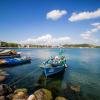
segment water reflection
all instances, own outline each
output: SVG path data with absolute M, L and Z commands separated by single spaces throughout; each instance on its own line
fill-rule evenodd
M 47 59 L 51 56 L 51 52 L 48 51 L 50 50 L 44 50 L 46 51 L 42 50 L 37 50 L 37 52 L 36 53 L 38 54 L 36 54 L 37 58 L 43 59 Z
M 41 88 L 46 88 L 52 91 L 54 97 L 58 95 L 60 93 L 61 89 L 62 80 L 63 80 L 64 71 L 62 72 L 59 73 L 59 74 L 51 76 L 51 77 L 46 78 L 43 73 L 39 78 L 38 83 L 38 88 L 43 87 Z
M 64 89 L 66 92 L 66 87 L 71 84 L 77 84 L 81 86 L 81 89 L 82 95 L 85 99 L 83 100 L 99 100 L 100 98 L 99 94 L 100 92 L 100 57 L 99 55 L 100 49 L 83 49 L 73 48 L 71 49 L 67 48 L 69 49 L 64 49 L 64 55 L 69 57 L 68 61 L 67 59 L 67 64 L 69 65 L 68 69 L 63 74 L 58 74 L 63 76 L 60 76 L 49 78 L 47 80 L 43 77 L 42 76 L 42 69 L 39 67 L 41 63 L 47 59 L 52 55 L 57 55 L 59 51 L 59 49 L 17 49 L 17 51 L 21 51 L 25 53 L 22 54 L 28 56 L 32 57 L 32 63 L 30 64 L 13 67 L 7 68 L 2 68 L 11 76 L 8 76 L 7 80 L 4 82 L 10 84 L 14 84 L 15 81 L 17 83 L 15 84 L 18 88 L 22 88 L 24 87 L 28 88 L 33 94 L 33 92 L 36 88 L 43 87 L 48 88 L 55 92 L 55 95 L 66 95 L 67 92 L 64 93 Z M 69 100 L 73 100 L 75 99 L 71 99 Z M 81 100 L 83 99 L 79 99 L 77 100 Z M 56 93 L 55 91 L 56 89 Z M 96 97 L 97 95 L 97 99 Z

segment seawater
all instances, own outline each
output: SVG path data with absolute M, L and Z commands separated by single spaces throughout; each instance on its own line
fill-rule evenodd
M 29 93 L 33 93 L 36 89 L 44 87 L 43 88 L 53 89 L 55 91 L 55 95 L 65 96 L 65 97 L 67 96 L 66 91 L 67 91 L 66 88 L 68 85 L 76 85 L 74 84 L 80 85 L 81 91 L 80 97 L 77 99 L 74 100 L 82 100 L 83 97 L 84 99 L 85 100 L 100 100 L 100 49 L 98 48 L 64 48 L 64 54 L 67 58 L 67 61 L 68 67 L 64 73 L 59 73 L 59 75 L 46 79 L 43 76 L 43 71 L 40 67 L 42 62 L 49 58 L 50 56 L 55 55 L 53 56 L 58 55 L 59 51 L 59 48 L 39 48 L 35 48 L 29 49 L 31 48 L 25 49 L 16 49 L 17 51 L 22 52 L 22 56 L 24 56 L 31 57 L 32 59 L 31 63 L 13 67 L 0 68 L 1 69 L 5 70 L 9 75 L 7 79 L 4 83 L 6 83 L 10 85 L 14 85 L 18 88 L 27 88 L 29 91 Z M 69 98 L 73 100 L 75 99 L 71 98 Z

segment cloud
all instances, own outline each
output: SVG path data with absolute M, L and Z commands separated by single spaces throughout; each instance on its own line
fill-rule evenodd
M 87 32 L 80 34 L 83 39 L 91 39 L 91 35 L 87 30 Z
M 46 16 L 47 19 L 56 20 L 60 19 L 61 17 L 67 14 L 67 11 L 65 10 L 53 10 L 49 12 L 48 12 Z
M 80 34 L 83 39 L 91 39 L 92 38 L 92 34 L 98 32 L 100 29 L 100 23 L 98 22 L 99 23 L 94 23 L 90 24 L 94 27 L 93 28 L 81 34 Z
M 56 45 L 63 44 L 70 43 L 71 39 L 71 38 L 67 36 L 63 37 L 56 37 L 56 38 L 49 34 L 46 34 L 46 35 L 35 38 L 30 38 L 24 41 L 21 41 L 21 43 L 25 44 L 29 44 L 42 45 Z
M 78 14 L 74 12 L 70 18 L 68 20 L 72 22 L 78 21 L 81 20 L 90 19 L 100 17 L 100 8 L 98 9 L 95 11 L 88 12 L 90 11 L 85 12 L 81 12 Z
M 91 32 L 89 33 L 94 33 L 99 31 L 100 29 L 100 23 L 99 22 L 98 23 L 94 23 L 90 24 L 95 27 L 89 31 Z
M 100 26 L 100 23 L 98 22 L 90 24 L 93 26 L 97 26 L 95 27 Z

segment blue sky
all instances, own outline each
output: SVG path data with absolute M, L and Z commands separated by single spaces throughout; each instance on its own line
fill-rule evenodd
M 94 43 L 100 45 L 100 39 L 99 41 L 100 35 L 100 0 L 0 0 L 0 40 L 12 42 L 37 43 L 42 43 L 41 41 L 43 41 L 43 43 L 47 42 L 50 44 L 51 42 L 55 44 L 55 42 L 64 44 L 67 43 Z

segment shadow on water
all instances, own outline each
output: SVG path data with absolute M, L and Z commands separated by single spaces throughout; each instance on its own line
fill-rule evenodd
M 78 84 L 74 84 L 70 83 L 70 79 L 69 81 L 70 75 L 70 68 L 67 68 L 67 69 L 63 71 L 58 74 L 51 76 L 47 78 L 43 75 L 45 74 L 42 74 L 39 78 L 38 82 L 36 83 L 38 83 L 36 87 L 35 86 L 35 90 L 42 88 L 44 88 L 49 89 L 52 93 L 54 98 L 58 96 L 63 96 L 67 98 L 69 99 L 67 100 L 82 100 L 82 96 L 80 90 L 80 85 Z M 66 78 L 66 82 L 65 80 Z
M 38 87 L 37 85 L 36 90 L 40 88 L 45 88 L 51 90 L 54 97 L 57 97 L 55 96 L 59 95 L 59 93 L 61 89 L 61 85 L 64 73 L 64 71 L 63 71 L 58 74 L 53 75 L 48 77 L 48 78 L 45 77 L 43 73 L 42 74 L 39 78 L 38 83 Z

